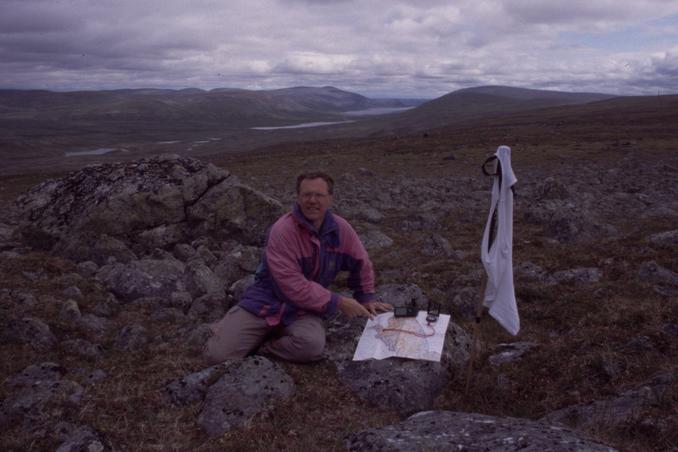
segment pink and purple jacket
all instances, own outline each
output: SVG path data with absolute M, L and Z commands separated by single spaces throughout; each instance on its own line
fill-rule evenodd
M 270 229 L 265 251 L 255 277 L 255 283 L 246 290 L 239 302 L 239 306 L 256 315 L 265 318 L 271 326 L 282 324 L 287 325 L 306 312 L 324 316 L 333 315 L 337 309 L 339 294 L 330 291 L 328 287 L 340 271 L 349 271 L 347 283 L 357 301 L 363 303 L 375 299 L 373 266 L 356 232 L 345 219 L 328 211 L 319 232 L 303 215 L 296 204 L 294 209 L 277 220 Z

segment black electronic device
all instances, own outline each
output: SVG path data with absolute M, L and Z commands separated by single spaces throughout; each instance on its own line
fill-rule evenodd
M 426 320 L 428 323 L 432 323 L 436 322 L 440 314 L 440 311 L 441 307 L 440 303 L 430 302 L 430 300 L 427 309 L 427 315 Z
M 416 317 L 418 313 L 418 309 L 413 298 L 409 305 L 401 306 L 394 306 L 394 317 Z
M 411 306 L 397 306 L 395 307 L 394 308 L 394 316 L 397 317 L 416 317 L 418 312 L 416 308 L 412 308 Z

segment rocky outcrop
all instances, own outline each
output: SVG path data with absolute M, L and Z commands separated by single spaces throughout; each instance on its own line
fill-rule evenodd
M 499 452 L 512 451 L 600 451 L 610 452 L 617 450 L 591 439 L 582 433 L 569 429 L 531 420 L 507 417 L 498 417 L 479 414 L 447 411 L 429 411 L 415 414 L 399 424 L 368 430 L 351 435 L 347 445 L 350 451 L 374 450 L 395 451 L 446 451 L 451 450 Z
M 79 261 L 91 260 L 101 265 L 110 257 L 125 263 L 134 257 L 125 246 L 134 250 L 151 250 L 155 248 L 168 248 L 179 243 L 189 243 L 196 238 L 208 235 L 222 239 L 228 238 L 251 244 L 263 244 L 266 228 L 283 212 L 280 203 L 240 183 L 237 178 L 226 171 L 200 161 L 175 155 L 164 155 L 154 158 L 124 163 L 90 166 L 60 179 L 46 181 L 19 198 L 16 203 L 20 213 L 18 229 L 24 240 L 37 247 L 56 250 Z

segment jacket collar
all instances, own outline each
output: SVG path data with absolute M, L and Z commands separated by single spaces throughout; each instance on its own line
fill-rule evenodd
M 319 231 L 315 227 L 303 214 L 298 203 L 295 204 L 291 213 L 297 222 L 297 223 L 320 236 L 335 232 L 338 226 L 331 211 L 328 208 Z

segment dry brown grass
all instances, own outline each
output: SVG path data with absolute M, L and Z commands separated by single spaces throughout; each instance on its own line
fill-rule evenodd
M 516 284 L 523 329 L 517 339 L 539 343 L 538 347 L 514 363 L 494 367 L 486 361 L 496 343 L 514 341 L 489 317 L 481 323 L 482 348 L 469 393 L 464 395 L 465 375 L 457 375 L 437 401 L 437 408 L 535 419 L 567 405 L 604 399 L 641 383 L 659 371 L 676 371 L 678 348 L 676 339 L 660 333 L 661 325 L 678 319 L 677 302 L 652 292 L 652 287 L 634 278 L 641 263 L 648 260 L 644 236 L 676 227 L 668 220 L 623 219 L 623 211 L 615 224 L 630 235 L 619 241 L 559 244 L 543 239 L 539 227 L 516 222 L 515 262 L 530 261 L 549 271 L 586 266 L 601 267 L 605 275 L 602 281 L 585 285 L 547 286 L 534 281 Z M 55 352 L 42 354 L 16 344 L 0 344 L 0 379 L 4 380 L 33 362 L 56 361 L 69 368 L 101 368 L 108 374 L 106 381 L 88 388 L 86 404 L 60 414 L 60 419 L 97 428 L 118 447 L 129 450 L 343 450 L 348 433 L 399 421 L 397 414 L 365 404 L 340 383 L 331 364 L 283 365 L 298 386 L 295 396 L 252 420 L 250 425 L 213 440 L 207 439 L 196 423 L 199 403 L 182 408 L 168 406 L 160 391 L 170 381 L 203 367 L 196 350 L 167 347 L 150 354 L 113 352 L 94 364 Z M 514 168 L 519 175 L 560 166 L 567 157 L 595 164 L 634 154 L 615 143 L 617 132 L 586 129 L 586 136 L 573 137 L 549 127 L 527 129 L 525 124 L 445 129 L 424 135 L 286 144 L 245 154 L 226 154 L 213 159 L 239 176 L 244 182 L 271 194 L 290 192 L 294 176 L 303 170 L 323 168 L 336 175 L 368 169 L 377 177 L 479 177 L 479 163 L 500 144 L 514 136 Z M 484 216 L 464 219 L 463 212 L 455 212 L 444 220 L 445 235 L 455 248 L 469 253 L 463 260 L 428 259 L 407 247 L 408 235 L 394 233 L 395 247 L 372 254 L 378 272 L 407 269 L 407 282 L 417 283 L 426 293 L 449 289 L 452 280 L 480 271 L 477 252 Z M 0 263 L 0 286 L 34 293 L 41 302 L 36 309 L 10 314 L 55 317 L 57 308 L 50 303 L 68 284 L 58 277 L 73 270 L 73 264 L 37 253 Z M 625 451 L 675 450 L 678 445 L 678 427 L 657 433 L 646 421 L 677 422 L 678 387 L 675 383 L 662 401 L 620 429 L 603 422 L 589 433 Z M 0 447 L 4 450 L 51 450 L 60 443 L 50 430 L 27 432 L 15 428 L 2 432 Z M 677 142 L 645 135 L 635 137 L 616 129 L 625 139 L 642 140 L 643 159 L 658 159 L 673 153 Z M 43 178 L 39 175 L 0 180 L 0 197 L 6 201 Z M 665 267 L 678 270 L 678 255 L 672 249 L 661 249 L 652 258 Z M 648 336 L 653 348 L 639 351 L 624 346 L 638 336 Z M 94 285 L 79 285 L 85 294 L 84 306 L 102 295 Z M 33 284 L 22 272 L 43 269 L 48 278 Z M 8 300 L 1 300 L 2 315 L 10 315 Z M 80 381 L 83 377 L 73 372 L 65 377 Z M 8 395 L 7 389 L 0 389 L 0 399 Z M 140 319 L 148 313 L 134 312 Z M 461 323 L 470 332 L 472 324 Z M 452 153 L 455 160 L 443 160 Z M 59 335 L 59 321 L 53 322 Z M 605 369 L 613 364 L 615 373 Z

